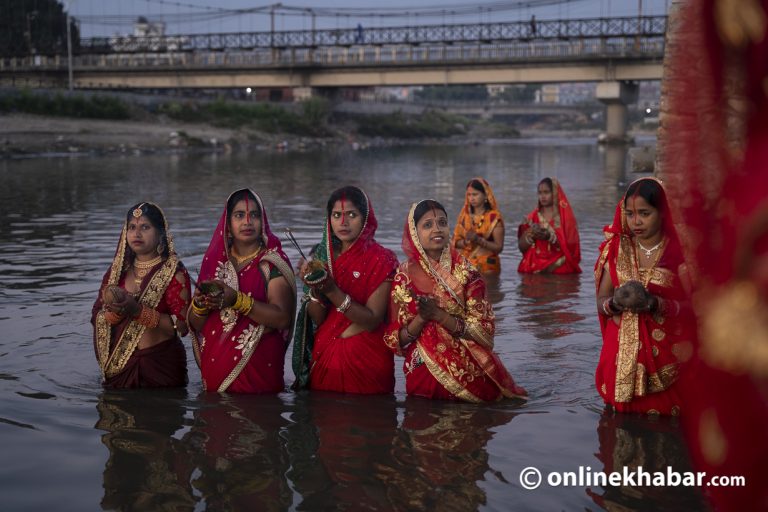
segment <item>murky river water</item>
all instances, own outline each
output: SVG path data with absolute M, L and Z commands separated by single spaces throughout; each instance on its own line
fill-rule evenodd
M 0 492 L 3 510 L 502 510 L 701 509 L 702 503 L 696 489 L 585 486 L 553 487 L 546 482 L 548 472 L 620 470 L 625 464 L 682 471 L 690 467 L 674 421 L 604 415 L 592 379 L 601 346 L 591 270 L 606 225 L 628 180 L 622 150 L 603 151 L 588 140 L 528 140 L 514 145 L 380 149 L 306 154 L 148 156 L 0 161 L 0 418 Z M 104 392 L 100 386 L 89 317 L 100 279 L 110 262 L 127 207 L 146 199 L 164 207 L 181 256 L 189 268 L 197 269 L 228 193 L 245 185 L 261 193 L 276 231 L 289 225 L 307 248 L 320 238 L 324 203 L 332 189 L 345 184 L 361 185 L 371 197 L 380 225 L 376 239 L 398 253 L 403 224 L 410 202 L 430 196 L 442 201 L 453 218 L 462 204 L 465 182 L 479 174 L 491 182 L 506 220 L 508 235 L 501 278 L 490 290 L 497 314 L 496 349 L 518 382 L 531 392 L 528 404 L 503 403 L 481 406 L 406 399 L 399 360 L 395 396 L 365 397 L 318 393 L 226 397 L 203 392 L 190 350 L 190 382 L 185 392 Z M 519 276 L 515 270 L 520 257 L 512 235 L 520 218 L 534 207 L 536 183 L 545 176 L 558 176 L 573 205 L 581 233 L 584 274 L 577 276 Z M 545 481 L 536 491 L 522 488 L 518 474 L 529 465 L 540 469 Z M 294 381 L 287 363 L 286 383 Z

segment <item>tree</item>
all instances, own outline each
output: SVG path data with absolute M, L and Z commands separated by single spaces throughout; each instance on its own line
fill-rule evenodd
M 66 15 L 63 5 L 59 1 L 53 0 L 0 0 L 0 57 L 20 57 L 32 55 L 63 55 L 67 53 L 67 44 Z M 72 18 L 70 24 L 73 52 L 79 45 L 79 30 Z

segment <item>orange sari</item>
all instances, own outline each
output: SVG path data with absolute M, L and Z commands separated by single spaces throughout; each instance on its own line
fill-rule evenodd
M 411 207 L 403 237 L 403 249 L 409 259 L 398 268 L 392 287 L 391 321 L 383 341 L 394 351 L 405 356 L 406 394 L 435 399 L 458 399 L 470 402 L 494 401 L 506 397 L 525 397 L 528 393 L 516 383 L 493 350 L 493 337 L 495 329 L 493 310 L 485 295 L 485 283 L 479 272 L 464 258 L 448 246 L 445 247 L 439 262 L 430 260 L 419 242 L 414 219 L 415 204 Z M 399 330 L 418 314 L 417 300 L 418 296 L 430 296 L 435 298 L 442 309 L 464 320 L 468 337 L 456 337 L 436 321 L 428 321 L 417 340 L 401 350 L 399 340 Z
M 464 240 L 469 230 L 474 230 L 478 236 L 488 240 L 493 240 L 493 231 L 499 225 L 503 225 L 503 220 L 498 208 L 496 199 L 488 182 L 482 178 L 477 177 L 470 181 L 478 180 L 482 184 L 485 190 L 487 201 L 490 206 L 478 219 L 472 212 L 468 197 L 465 194 L 465 201 L 458 217 L 452 242 L 454 248 L 459 240 Z M 499 274 L 501 270 L 499 254 L 490 251 L 473 243 L 467 243 L 459 252 L 483 274 L 495 273 Z
M 686 310 L 678 308 L 673 314 L 623 312 L 618 326 L 612 317 L 599 314 L 603 345 L 596 373 L 596 386 L 603 400 L 620 412 L 633 412 L 678 415 L 682 404 L 676 385 L 679 371 L 679 362 L 691 349 L 691 335 Z M 625 217 L 624 198 L 618 203 L 613 223 L 605 228 L 606 241 L 600 246 L 600 255 L 595 267 L 595 279 L 597 288 L 607 271 L 615 289 L 631 280 L 640 281 L 649 292 L 664 299 L 684 301 L 686 296 L 680 275 L 686 271 L 678 237 L 670 217 L 665 195 L 662 208 L 664 240 L 658 262 L 653 268 L 641 269 L 638 264 L 637 244 Z
M 557 245 L 547 240 L 535 240 L 534 244 L 525 253 L 518 267 L 518 273 L 543 273 L 568 274 L 581 272 L 579 264 L 581 259 L 579 238 L 577 222 L 571 206 L 558 180 L 551 178 L 554 186 L 553 193 L 553 204 L 555 208 L 555 214 L 551 222 L 547 221 L 539 212 L 539 206 L 529 213 L 523 223 L 518 226 L 518 239 L 524 236 L 533 224 L 538 224 L 555 233 L 557 240 Z

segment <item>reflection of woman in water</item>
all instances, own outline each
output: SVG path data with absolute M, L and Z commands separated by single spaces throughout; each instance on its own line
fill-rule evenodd
M 675 418 L 649 418 L 605 412 L 599 419 L 597 431 L 599 442 L 599 451 L 596 455 L 603 467 L 592 466 L 592 472 L 602 472 L 608 475 L 614 472 L 622 473 L 626 466 L 631 473 L 641 467 L 645 473 L 661 472 L 666 474 L 668 468 L 680 473 L 692 471 L 683 440 Z M 596 504 L 606 510 L 701 510 L 706 508 L 700 490 L 694 487 L 663 487 L 639 485 L 635 486 L 600 486 L 595 480 L 586 491 Z
M 476 510 L 486 503 L 486 494 L 479 484 L 485 480 L 485 475 L 495 470 L 489 466 L 488 443 L 493 439 L 493 428 L 508 424 L 515 416 L 514 412 L 496 408 L 470 406 L 409 398 L 405 402 L 405 413 L 400 434 L 393 445 L 394 465 L 382 468 L 392 510 Z
M 579 276 L 574 274 L 553 276 L 540 274 L 521 274 L 520 295 L 526 299 L 525 304 L 518 307 L 518 317 L 521 323 L 533 324 L 532 329 L 535 336 L 540 339 L 552 339 L 566 336 L 574 332 L 576 323 L 585 319 L 585 316 L 568 307 L 569 303 L 577 300 L 580 282 Z
M 282 417 L 286 406 L 278 396 L 233 394 L 229 395 L 203 394 L 199 398 L 201 402 L 195 413 L 194 425 L 185 438 L 197 467 L 197 475 L 191 482 L 208 510 L 228 510 L 267 511 L 288 509 L 292 502 L 292 494 L 285 476 L 289 466 L 281 434 L 289 422 Z
M 188 482 L 193 469 L 181 442 L 172 436 L 184 425 L 186 391 L 181 390 L 155 391 L 146 390 L 138 394 L 130 392 L 106 391 L 100 395 L 97 407 L 99 419 L 95 427 L 106 432 L 102 437 L 102 441 L 109 451 L 109 458 L 105 466 L 103 477 L 104 496 L 100 505 L 106 510 L 168 510 L 191 511 L 195 508 L 196 500 Z

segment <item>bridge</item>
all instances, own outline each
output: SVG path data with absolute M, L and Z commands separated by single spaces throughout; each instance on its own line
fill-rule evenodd
M 454 114 L 488 119 L 498 116 L 579 116 L 590 115 L 597 112 L 603 107 L 598 103 L 589 103 L 581 105 L 568 105 L 537 103 L 513 103 L 497 101 L 446 101 L 425 100 L 421 101 L 340 101 L 334 104 L 333 110 L 338 113 L 351 114 L 377 115 L 394 113 L 399 111 L 405 114 L 418 115 L 430 110 L 440 110 Z
M 73 88 L 98 89 L 227 88 L 323 88 L 432 85 L 597 82 L 616 84 L 599 89 L 598 98 L 608 104 L 608 119 L 618 116 L 617 122 L 626 124 L 626 105 L 636 94 L 629 82 L 661 79 L 667 21 L 666 16 L 634 17 L 433 25 L 360 29 L 344 29 L 135 37 L 85 38 L 76 43 L 71 68 L 65 55 L 0 58 L 0 86 L 65 87 L 70 68 Z

